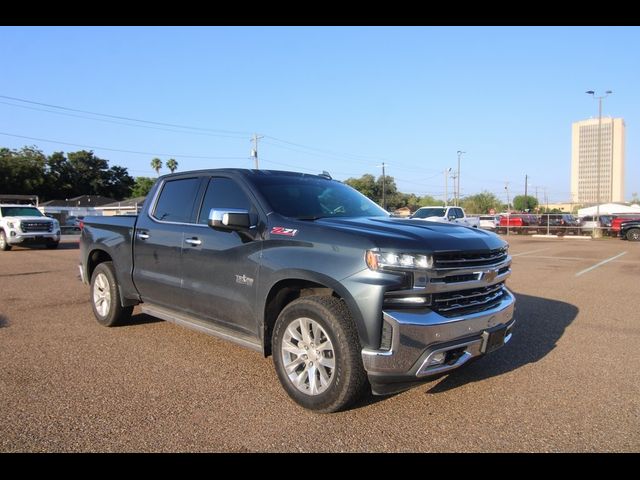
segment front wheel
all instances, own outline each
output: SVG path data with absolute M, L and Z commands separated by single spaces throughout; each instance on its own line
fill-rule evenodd
M 324 413 L 335 412 L 346 408 L 363 395 L 368 387 L 367 378 L 360 355 L 360 344 L 356 330 L 348 310 L 343 301 L 334 297 L 310 296 L 295 300 L 283 309 L 275 324 L 272 340 L 272 349 L 276 371 L 280 381 L 285 390 L 294 401 L 305 408 Z
M 634 228 L 627 231 L 626 236 L 627 240 L 632 241 L 640 241 L 640 229 L 636 228 Z
M 104 326 L 110 327 L 120 325 L 130 318 L 133 308 L 132 306 L 126 307 L 122 306 L 118 287 L 112 262 L 103 262 L 96 267 L 92 274 L 91 279 L 90 288 L 93 311 L 97 321 Z
M 0 250 L 2 251 L 6 251 L 11 250 L 11 246 L 8 242 L 6 238 L 6 235 L 4 231 L 0 231 Z

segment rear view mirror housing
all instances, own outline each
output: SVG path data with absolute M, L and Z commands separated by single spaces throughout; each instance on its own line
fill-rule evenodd
M 251 219 L 248 210 L 244 209 L 218 209 L 214 208 L 210 210 L 207 225 L 212 228 L 230 231 L 236 231 L 251 229 Z

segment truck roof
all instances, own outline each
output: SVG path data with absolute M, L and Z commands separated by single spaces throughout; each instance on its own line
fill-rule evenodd
M 229 173 L 242 175 L 247 177 L 260 176 L 289 176 L 314 177 L 331 180 L 332 178 L 329 173 L 325 172 L 314 174 L 299 172 L 279 170 L 272 170 L 232 168 L 221 168 L 217 169 L 207 169 L 184 171 L 166 174 L 158 178 L 161 179 L 193 174 Z

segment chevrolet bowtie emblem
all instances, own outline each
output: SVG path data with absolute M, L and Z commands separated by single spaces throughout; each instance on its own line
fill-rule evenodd
M 498 270 L 493 269 L 488 271 L 483 274 L 483 279 L 487 281 L 488 282 L 492 282 L 496 278 L 498 274 Z

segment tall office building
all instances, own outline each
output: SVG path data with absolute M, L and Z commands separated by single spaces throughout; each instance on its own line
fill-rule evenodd
M 572 145 L 571 186 L 572 200 L 576 203 L 590 204 L 616 202 L 624 202 L 625 125 L 622 118 L 603 118 L 601 126 L 600 169 L 598 174 L 598 139 L 599 123 L 598 118 L 580 121 L 572 123 Z M 600 184 L 598 198 L 598 179 Z

